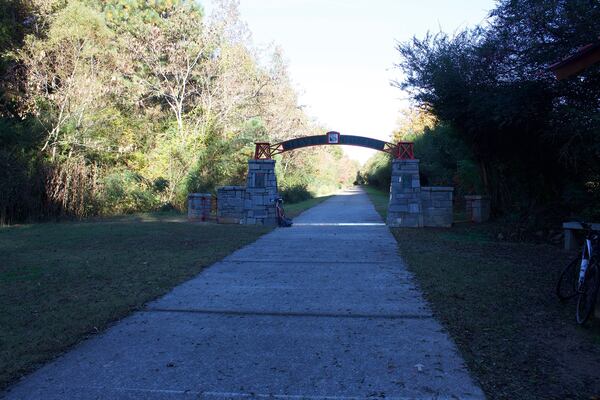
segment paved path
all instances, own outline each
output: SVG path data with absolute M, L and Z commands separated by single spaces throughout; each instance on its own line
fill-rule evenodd
M 371 396 L 389 399 L 483 398 L 483 394 L 470 378 L 455 347 L 434 319 L 397 253 L 395 241 L 364 193 L 358 190 L 337 196 L 308 211 L 295 220 L 295 227 L 276 230 L 212 266 L 199 275 L 148 306 L 146 311 L 137 313 L 39 370 L 11 389 L 6 397 L 13 399 L 228 399 L 244 398 L 287 399 L 358 399 Z

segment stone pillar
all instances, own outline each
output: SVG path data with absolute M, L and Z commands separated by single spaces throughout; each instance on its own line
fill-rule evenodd
M 275 160 L 255 160 L 253 159 L 248 161 L 248 172 L 246 189 L 244 195 L 244 205 L 243 216 L 240 222 L 246 224 L 273 225 L 277 224 L 275 209 L 275 200 L 278 196 L 277 184 L 275 172 Z
M 212 195 L 209 193 L 189 193 L 188 196 L 188 220 L 193 221 L 208 221 L 210 217 L 212 205 Z
M 413 159 L 407 160 L 393 160 L 392 165 L 390 195 L 387 219 L 387 224 L 391 227 L 423 227 L 423 215 L 421 205 L 421 190 L 419 174 L 419 160 Z
M 466 210 L 467 216 L 472 222 L 479 223 L 489 220 L 490 214 L 490 201 L 489 197 L 480 195 L 465 195 L 466 206 Z

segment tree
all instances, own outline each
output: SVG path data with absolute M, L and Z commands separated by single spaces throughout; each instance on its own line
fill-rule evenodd
M 221 1 L 214 15 L 206 16 L 196 0 L 18 0 L 6 3 L 0 2 L 0 42 L 3 101 L 0 110 L 0 162 L 3 166 L 0 176 L 0 219 L 14 221 L 35 217 L 66 215 L 82 216 L 149 210 L 164 206 L 184 207 L 188 191 L 213 191 L 217 185 L 243 182 L 254 141 L 275 141 L 313 133 L 318 130 L 299 106 L 280 50 L 276 48 L 261 52 L 253 48 L 247 26 L 240 20 L 237 1 Z M 300 154 L 282 154 L 280 182 L 283 188 L 300 184 L 304 195 L 333 189 L 346 180 L 350 162 L 332 149 L 312 149 Z M 333 167 L 335 162 L 343 166 L 339 170 Z
M 412 107 L 402 110 L 401 111 L 397 121 L 397 127 L 394 131 L 392 138 L 392 142 L 413 141 L 418 137 L 424 134 L 426 129 L 431 129 L 435 126 L 436 122 L 435 116 L 424 110 Z
M 73 1 L 55 15 L 45 37 L 30 35 L 25 38 L 25 45 L 18 52 L 18 58 L 27 71 L 26 81 L 27 87 L 23 103 L 22 115 L 34 114 L 47 132 L 42 151 L 48 151 L 51 155 L 51 159 L 55 160 L 60 149 L 68 159 L 79 149 L 97 145 L 90 137 L 86 137 L 87 128 L 83 122 L 87 113 L 91 113 L 101 105 L 102 101 L 111 91 L 111 74 L 113 54 L 110 45 L 112 38 L 112 33 L 106 26 L 101 14 L 79 1 Z
M 168 13 L 161 13 L 157 19 L 150 19 L 149 23 L 138 23 L 134 28 L 129 28 L 124 41 L 132 59 L 132 66 L 127 65 L 126 76 L 134 82 L 140 85 L 143 95 L 142 101 L 164 101 L 169 107 L 176 119 L 178 134 L 182 144 L 186 144 L 190 132 L 185 130 L 184 119 L 187 111 L 194 103 L 195 98 L 201 90 L 203 74 L 199 71 L 215 56 L 216 47 L 205 40 L 201 13 L 193 7 L 178 6 Z
M 417 104 L 435 115 L 440 122 L 447 124 L 467 147 L 480 167 L 485 189 L 492 197 L 496 210 L 511 210 L 516 203 L 523 214 L 546 209 L 551 203 L 555 212 L 569 195 L 567 185 L 574 180 L 588 180 L 599 173 L 597 160 L 599 139 L 597 124 L 600 96 L 597 65 L 572 82 L 557 82 L 544 68 L 590 40 L 596 40 L 600 19 L 600 7 L 596 2 L 553 0 L 531 2 L 504 0 L 492 11 L 489 25 L 461 32 L 452 37 L 442 33 L 398 45 L 401 61 L 399 65 L 407 77 L 397 86 L 409 91 Z M 582 173 L 581 165 L 589 168 L 593 174 Z

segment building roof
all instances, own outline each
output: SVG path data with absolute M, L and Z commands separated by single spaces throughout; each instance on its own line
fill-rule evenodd
M 576 53 L 560 61 L 549 66 L 548 69 L 554 73 L 557 79 L 561 80 L 577 74 L 592 65 L 596 63 L 600 62 L 600 40 L 599 42 L 588 44 L 578 49 Z

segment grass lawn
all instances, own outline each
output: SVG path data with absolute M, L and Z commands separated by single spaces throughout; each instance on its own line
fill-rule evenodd
M 165 293 L 178 284 L 198 274 L 201 270 L 241 247 L 254 241 L 272 228 L 252 226 L 187 223 L 183 215 L 175 213 L 151 213 L 76 223 L 48 223 L 0 228 L 0 388 L 59 354 L 88 335 L 100 332 L 113 322 L 140 308 L 147 302 Z M 323 197 L 285 206 L 291 215 L 296 215 L 328 197 Z
M 554 293 L 556 280 L 562 268 L 575 254 L 554 246 L 541 244 L 517 243 L 498 240 L 494 223 L 476 225 L 463 222 L 451 228 L 393 229 L 400 251 L 432 306 L 435 315 L 450 333 L 474 376 L 491 399 L 546 399 L 597 398 L 600 394 L 600 326 L 597 321 L 583 329 L 574 323 L 575 303 L 560 304 Z M 375 204 L 388 195 L 368 190 Z

